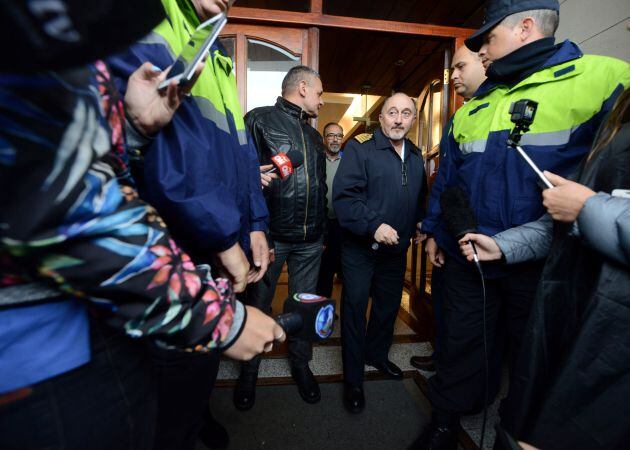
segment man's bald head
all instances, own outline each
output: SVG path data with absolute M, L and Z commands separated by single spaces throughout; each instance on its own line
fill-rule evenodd
M 393 94 L 385 100 L 381 109 L 381 114 L 385 114 L 384 113 L 392 102 L 397 103 L 401 101 L 409 103 L 415 115 L 416 111 L 416 107 L 415 103 L 412 98 L 405 94 L 406 93 L 398 92 Z
M 403 93 L 396 93 L 387 98 L 383 104 L 379 117 L 382 133 L 393 141 L 400 141 L 406 136 L 414 122 L 416 115 L 416 106 L 414 101 L 410 97 Z
M 451 72 L 451 79 L 453 83 L 453 87 L 457 93 L 466 99 L 470 99 L 474 94 L 486 78 L 485 71 L 481 59 L 477 53 L 471 51 L 464 45 L 458 48 L 453 57 Z

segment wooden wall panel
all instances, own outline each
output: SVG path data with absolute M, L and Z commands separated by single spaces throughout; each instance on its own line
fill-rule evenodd
M 252 23 L 285 24 L 290 23 L 296 25 L 352 29 L 359 30 L 378 31 L 399 34 L 421 35 L 452 38 L 453 37 L 470 35 L 474 30 L 465 28 L 449 26 L 381 20 L 334 16 L 316 13 L 301 13 L 290 11 L 269 10 L 254 8 L 233 7 L 230 11 L 230 17 L 232 21 L 245 21 Z
M 302 54 L 304 42 L 302 29 L 298 28 L 291 28 L 274 26 L 251 25 L 228 23 L 221 32 L 221 36 L 227 36 L 236 35 L 237 33 L 261 40 L 270 42 L 283 47 L 291 53 L 297 56 Z

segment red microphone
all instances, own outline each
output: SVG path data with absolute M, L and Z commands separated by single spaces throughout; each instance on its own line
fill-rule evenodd
M 263 173 L 271 173 L 277 171 L 281 179 L 285 179 L 295 172 L 293 170 L 302 165 L 303 161 L 303 157 L 302 153 L 296 150 L 290 150 L 287 154 L 280 152 L 272 157 L 271 161 L 274 166 L 275 167 Z

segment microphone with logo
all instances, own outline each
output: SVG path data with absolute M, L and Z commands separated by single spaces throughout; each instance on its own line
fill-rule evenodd
M 303 164 L 304 160 L 303 154 L 297 150 L 291 150 L 287 153 L 280 152 L 271 158 L 271 162 L 274 166 L 273 168 L 263 173 L 267 174 L 270 173 L 277 172 L 281 179 L 285 179 L 291 175 L 299 167 Z
M 315 294 L 297 293 L 285 300 L 283 309 L 283 313 L 275 318 L 276 321 L 285 331 L 289 335 L 313 342 L 327 339 L 332 333 L 334 325 L 335 304 L 333 300 Z

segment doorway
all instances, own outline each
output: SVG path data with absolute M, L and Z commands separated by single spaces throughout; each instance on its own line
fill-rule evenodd
M 449 115 L 448 73 L 444 69 L 451 64 L 448 59 L 454 43 L 452 38 L 339 28 L 290 27 L 271 24 L 230 23 L 222 32 L 222 42 L 233 57 L 241 106 L 245 113 L 256 107 L 274 104 L 281 91 L 281 81 L 291 67 L 302 63 L 319 71 L 323 82 L 325 104 L 321 111 L 319 120 L 313 124 L 321 134 L 324 125 L 329 122 L 339 122 L 344 130 L 344 142 L 361 133 L 372 132 L 378 125 L 378 117 L 383 100 L 394 91 L 403 91 L 417 100 L 418 120 L 409 137 L 420 149 L 431 167 L 437 166 L 436 149 L 444 117 Z M 430 264 L 422 247 L 412 244 L 409 251 L 402 313 L 408 313 L 407 321 L 424 339 L 429 340 L 434 332 L 430 299 Z M 272 311 L 277 312 L 287 294 L 287 277 L 284 271 L 279 280 Z M 335 295 L 340 293 L 340 286 L 335 286 Z

